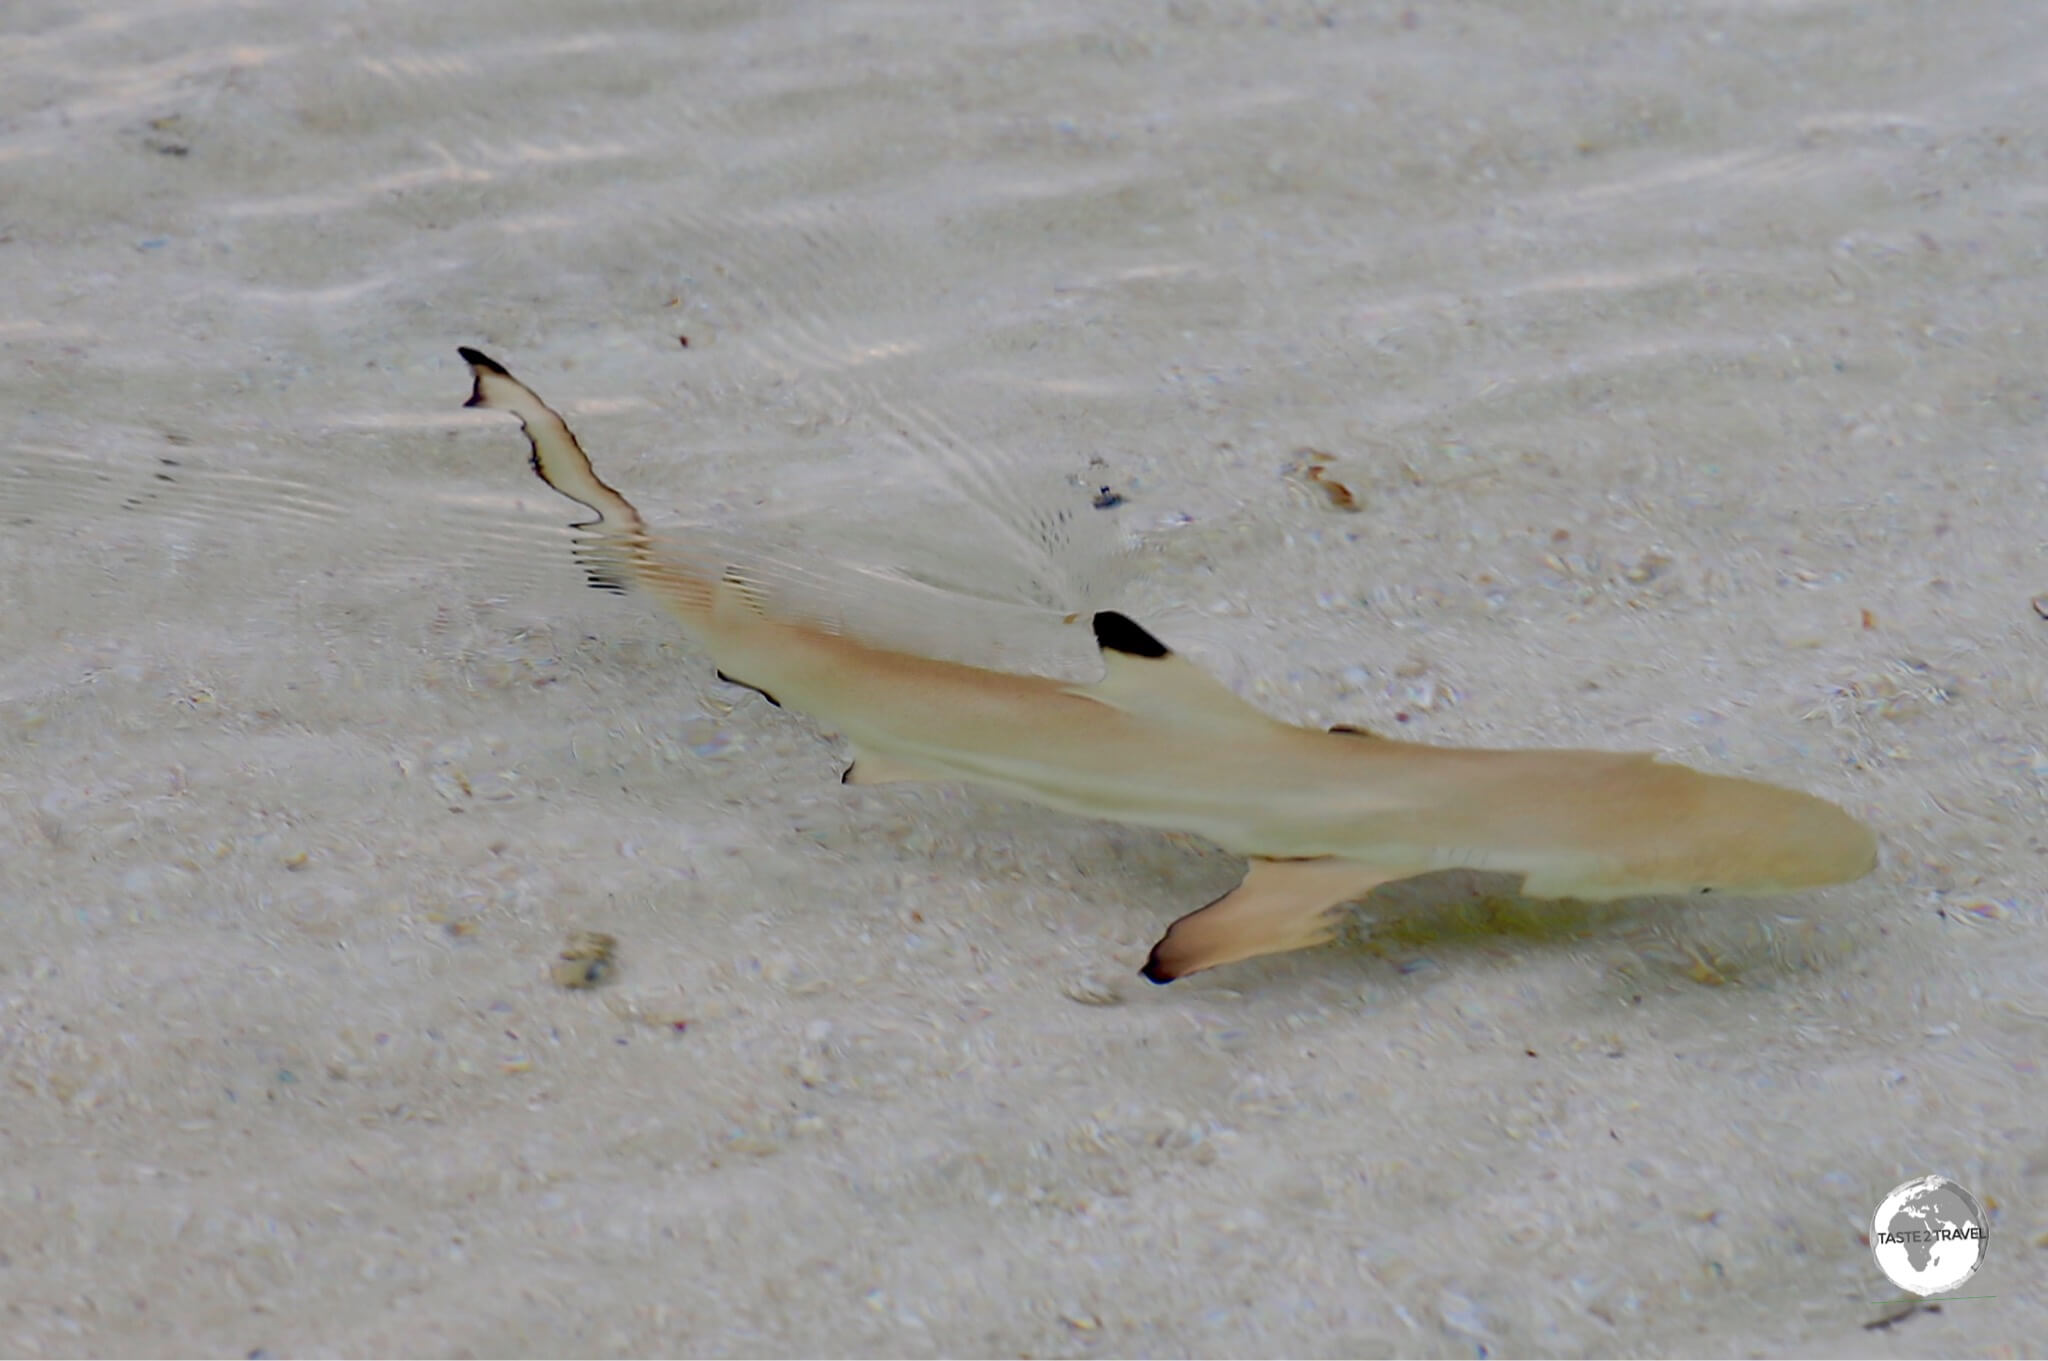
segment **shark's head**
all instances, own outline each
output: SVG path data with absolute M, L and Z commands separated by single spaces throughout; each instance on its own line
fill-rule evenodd
M 1756 781 L 1709 775 L 1658 763 L 1657 816 L 1632 825 L 1603 867 L 1574 883 L 1553 885 L 1559 896 L 1606 898 L 1670 895 L 1774 895 L 1852 881 L 1870 872 L 1877 864 L 1877 841 L 1870 829 L 1836 805 L 1816 797 Z
M 1872 830 L 1837 806 L 1818 797 L 1751 781 L 1710 777 L 1713 787 L 1704 794 L 1698 828 L 1699 848 L 1694 864 L 1693 891 L 1740 894 L 1775 894 L 1853 881 L 1869 873 L 1877 865 L 1877 842 Z

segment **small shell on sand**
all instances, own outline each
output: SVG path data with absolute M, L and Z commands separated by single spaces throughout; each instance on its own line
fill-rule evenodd
M 1338 460 L 1320 450 L 1304 448 L 1297 452 L 1288 470 L 1318 492 L 1334 508 L 1357 513 L 1363 509 L 1362 490 L 1365 468 L 1359 463 Z
M 606 933 L 582 930 L 574 932 L 550 970 L 550 976 L 556 984 L 565 988 L 579 990 L 593 988 L 601 984 L 613 973 L 615 966 L 616 938 Z

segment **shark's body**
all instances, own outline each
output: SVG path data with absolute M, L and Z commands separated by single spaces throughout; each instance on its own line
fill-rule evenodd
M 847 783 L 916 779 L 965 781 L 1068 812 L 1201 835 L 1254 862 L 1241 887 L 1175 923 L 1150 956 L 1144 974 L 1158 983 L 1233 960 L 1319 943 L 1331 935 L 1333 910 L 1385 882 L 1452 866 L 1521 873 L 1529 895 L 1596 899 L 1697 892 L 1772 893 L 1853 880 L 1873 868 L 1877 849 L 1870 830 L 1827 801 L 1760 782 L 1705 774 L 1647 756 L 1590 751 L 1452 749 L 1396 741 L 1352 729 L 1310 730 L 1266 716 L 1118 613 L 1093 618 L 1108 675 L 1091 685 L 999 672 L 894 651 L 773 609 L 738 575 L 657 549 L 636 509 L 599 478 L 564 421 L 494 360 L 464 348 L 476 381 L 470 403 L 519 416 L 533 446 L 533 468 L 552 488 L 598 513 L 588 554 L 599 584 L 651 592 L 709 654 L 720 674 L 843 733 L 855 749 Z

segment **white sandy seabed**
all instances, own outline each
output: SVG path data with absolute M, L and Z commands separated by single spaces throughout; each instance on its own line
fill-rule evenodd
M 2048 31 L 2038 0 L 1012 3 L 1007 5 L 11 1 L 0 32 L 0 1343 L 7 1353 L 2038 1354 L 2048 1336 L 2048 832 L 2048 251 Z M 1782 900 L 1546 905 L 1455 875 L 1376 895 L 1340 944 L 1149 989 L 1132 974 L 1165 922 L 1227 888 L 1239 867 L 1213 848 L 942 788 L 843 790 L 831 736 L 724 685 L 652 612 L 581 588 L 561 504 L 531 482 L 504 418 L 466 412 L 458 343 L 490 350 L 567 409 L 610 474 L 664 521 L 913 542 L 985 534 L 928 473 L 985 460 L 1122 494 L 1115 525 L 1139 545 L 1116 602 L 1275 714 L 1459 744 L 1617 746 L 1817 791 L 1880 829 L 1885 863 L 1863 883 Z M 1893 1295 L 1862 1238 L 1892 1185 L 1937 1171 L 1985 1201 L 1991 1249 L 1965 1300 L 1870 1331 Z M 548 964 L 576 930 L 617 936 L 617 978 L 588 992 L 554 986 Z M 1284 472 L 1308 448 L 1336 459 L 1361 505 L 1347 513 Z

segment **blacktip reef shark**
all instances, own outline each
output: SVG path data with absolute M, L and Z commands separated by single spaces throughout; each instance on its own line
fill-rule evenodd
M 1456 749 L 1392 740 L 1355 728 L 1320 730 L 1288 724 L 1259 711 L 1121 613 L 1099 612 L 1090 621 L 1107 674 L 1092 685 L 989 670 L 876 646 L 795 612 L 780 611 L 737 570 L 660 547 L 633 504 L 599 477 L 565 420 L 492 358 L 463 347 L 475 384 L 468 406 L 504 411 L 520 419 L 539 478 L 596 515 L 581 552 L 597 586 L 647 593 L 673 614 L 725 678 L 808 715 L 847 738 L 854 757 L 842 780 L 855 786 L 910 780 L 967 782 L 1070 813 L 1199 835 L 1251 861 L 1240 886 L 1175 922 L 1151 951 L 1142 975 L 1159 984 L 1230 962 L 1323 944 L 1334 936 L 1339 909 L 1384 883 L 1450 867 L 1521 873 L 1527 896 L 1594 900 L 1695 893 L 1774 894 L 1858 879 L 1876 865 L 1873 832 L 1829 801 L 1765 783 L 1703 773 L 1647 755 L 1596 751 Z

